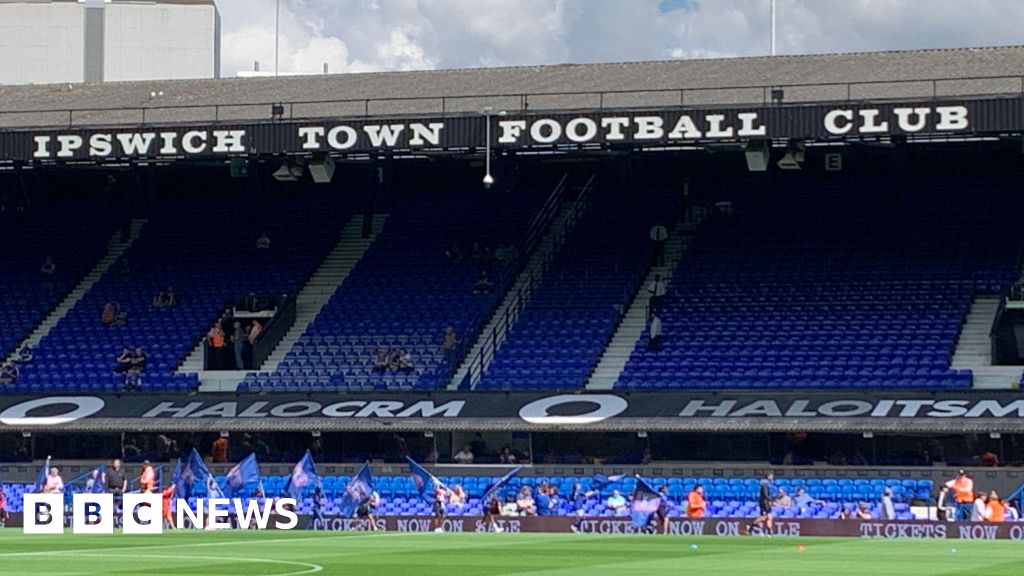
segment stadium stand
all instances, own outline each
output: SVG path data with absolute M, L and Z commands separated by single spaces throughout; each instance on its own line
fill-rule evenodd
M 913 500 L 929 500 L 933 488 L 932 481 L 911 479 L 899 480 L 828 478 L 796 479 L 777 478 L 772 485 L 791 496 L 802 486 L 812 498 L 823 501 L 806 507 L 775 507 L 776 518 L 836 518 L 842 508 L 851 513 L 862 501 L 869 504 L 873 516 L 877 518 L 880 513 L 878 502 L 885 487 L 892 489 L 896 512 L 900 520 L 914 519 L 908 507 Z M 708 504 L 708 516 L 755 518 L 758 514 L 756 499 L 758 478 L 704 478 L 682 477 L 651 482 L 656 487 L 667 485 L 671 504 L 669 510 L 671 517 L 685 516 L 685 496 L 699 483 L 704 486 Z M 409 476 L 377 476 L 374 486 L 383 499 L 379 513 L 383 516 L 429 516 L 432 504 L 419 496 Z M 557 488 L 560 496 L 554 515 L 569 516 L 576 514 L 577 507 L 569 498 L 574 484 L 579 483 L 583 492 L 590 491 L 593 479 L 589 477 L 552 476 L 515 478 L 501 490 L 506 499 L 525 486 L 533 491 L 543 483 Z M 446 476 L 438 478 L 450 487 L 461 485 L 469 497 L 465 505 L 449 505 L 449 513 L 455 515 L 479 516 L 483 513 L 481 499 L 487 486 L 499 478 L 483 476 Z M 579 508 L 589 517 L 613 516 L 604 503 L 614 489 L 628 495 L 634 490 L 636 481 L 632 478 L 625 478 L 601 489 L 582 500 Z M 325 497 L 323 511 L 326 516 L 336 515 L 350 477 L 344 476 L 328 476 L 321 479 Z M 288 476 L 263 476 L 261 480 L 266 497 L 284 497 Z M 7 484 L 11 512 L 21 512 L 22 494 L 32 491 L 31 484 Z M 309 495 L 300 502 L 298 513 L 310 514 L 313 508 L 312 499 Z M 205 486 L 196 485 L 193 498 L 206 497 Z M 221 484 L 225 481 L 222 476 L 215 479 Z
M 916 173 L 897 206 L 880 180 L 808 181 L 780 185 L 776 196 L 758 214 L 742 192 L 737 195 L 740 214 L 713 218 L 696 238 L 678 266 L 661 312 L 665 335 L 660 351 L 649 350 L 649 333 L 641 338 L 616 386 L 621 389 L 692 388 L 816 388 L 869 387 L 921 388 L 970 387 L 971 372 L 949 370 L 960 328 L 975 295 L 998 294 L 1018 277 L 1021 237 L 1013 215 L 1020 205 L 1013 185 L 998 178 L 945 177 Z
M 45 316 L 84 276 L 105 251 L 107 243 L 114 231 L 116 218 L 106 209 L 94 201 L 82 198 L 76 200 L 40 198 L 38 205 L 18 217 L 16 206 L 4 204 L 4 209 L 0 216 L 0 258 L 3 262 L 0 284 L 4 298 L 0 298 L 0 352 L 4 356 L 10 353 Z M 44 277 L 40 269 L 47 258 L 53 258 L 54 270 L 53 275 Z
M 627 199 L 615 191 L 599 190 L 588 208 L 534 291 L 476 389 L 572 389 L 581 387 L 592 371 L 651 263 L 650 227 L 656 223 L 670 224 L 679 201 L 669 192 L 658 190 Z
M 338 234 L 349 213 L 339 196 L 322 193 L 271 199 L 264 207 L 264 216 L 250 220 L 245 201 L 231 194 L 222 192 L 217 198 L 205 198 L 200 202 L 186 194 L 160 201 L 131 249 L 113 266 L 38 346 L 33 364 L 23 370 L 22 379 L 6 389 L 13 392 L 73 390 L 90 391 L 121 391 L 125 377 L 114 373 L 114 360 L 122 347 L 141 347 L 148 356 L 148 365 L 142 377 L 143 391 L 187 391 L 197 387 L 196 374 L 173 374 L 174 369 L 220 316 L 230 301 L 251 292 L 275 294 L 295 293 L 337 240 Z M 116 304 L 128 315 L 125 326 L 105 326 L 99 319 L 106 303 Z M 178 301 L 176 307 L 154 308 L 153 296 L 173 286 Z M 273 240 L 271 250 L 257 254 L 254 241 L 264 231 Z
M 493 254 L 500 246 L 519 248 L 532 216 L 552 191 L 517 191 L 514 203 L 496 195 L 483 195 L 476 191 L 416 196 L 399 200 L 376 241 L 275 372 L 250 374 L 240 386 L 241 391 L 393 390 L 435 389 L 448 378 L 457 352 L 441 349 L 446 327 L 452 326 L 458 338 L 464 340 L 477 334 L 512 280 L 515 269 L 514 259 L 502 264 Z M 413 356 L 413 370 L 375 370 L 375 357 L 381 349 L 393 351 L 404 348 Z M 488 293 L 473 293 L 479 271 L 486 270 L 494 285 Z

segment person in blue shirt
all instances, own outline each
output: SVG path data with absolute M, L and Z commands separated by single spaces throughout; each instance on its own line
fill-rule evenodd
M 819 504 L 823 505 L 826 503 L 822 500 L 816 499 L 810 496 L 803 487 L 798 487 L 791 503 L 793 507 L 799 510 L 805 510 L 813 504 Z
M 555 498 L 552 497 L 551 492 L 551 488 L 546 484 L 539 486 L 535 500 L 535 502 L 538 516 L 550 516 L 555 514 Z

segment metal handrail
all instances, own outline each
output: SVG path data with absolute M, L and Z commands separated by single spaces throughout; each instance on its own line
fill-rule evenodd
M 565 189 L 568 173 L 565 173 L 553 189 L 536 215 L 531 222 L 524 240 L 519 246 L 517 260 L 512 268 L 512 278 L 516 277 L 525 266 L 529 255 L 549 225 L 552 218 L 557 212 L 557 208 Z M 476 340 L 486 324 L 491 310 L 478 312 L 472 325 L 479 326 L 479 330 L 470 335 L 464 335 L 462 342 L 450 353 L 445 380 L 451 381 L 460 366 L 464 361 L 469 352 L 469 347 L 465 344 Z
M 953 78 L 931 78 L 842 82 L 799 82 L 769 85 L 740 85 L 705 87 L 564 91 L 544 91 L 524 93 L 492 93 L 374 98 L 297 100 L 288 102 L 266 101 L 224 104 L 220 103 L 76 108 L 25 108 L 0 111 L 0 121 L 4 116 L 52 114 L 66 115 L 66 127 L 75 127 L 75 116 L 100 113 L 137 114 L 137 120 L 92 125 L 99 126 L 122 125 L 148 125 L 146 115 L 161 111 L 211 110 L 212 119 L 180 121 L 176 123 L 261 121 L 304 120 L 316 117 L 296 115 L 295 107 L 322 105 L 350 105 L 362 113 L 345 115 L 330 114 L 330 117 L 371 118 L 381 113 L 372 111 L 373 104 L 413 102 L 436 102 L 437 106 L 415 114 L 437 114 L 444 116 L 471 112 L 452 107 L 452 102 L 487 99 L 510 99 L 518 102 L 515 111 L 592 108 L 602 110 L 624 108 L 620 106 L 609 106 L 606 100 L 614 96 L 657 94 L 671 95 L 679 108 L 698 106 L 690 103 L 693 95 L 719 91 L 749 91 L 759 95 L 748 100 L 724 103 L 705 103 L 704 107 L 748 105 L 766 105 L 774 103 L 773 92 L 788 89 L 837 88 L 841 97 L 819 100 L 795 100 L 799 103 L 853 101 L 855 88 L 862 87 L 926 85 L 930 88 L 917 96 L 886 96 L 859 98 L 874 101 L 884 100 L 893 101 L 926 98 L 934 100 L 940 98 L 939 86 L 949 83 L 960 84 L 1011 80 L 1020 86 L 1010 90 L 970 91 L 966 86 L 940 97 L 974 96 L 1024 95 L 1024 75 L 998 75 L 993 76 L 969 76 Z M 575 101 L 564 107 L 531 108 L 531 99 L 592 97 L 594 106 L 581 106 Z M 235 118 L 223 116 L 231 109 L 261 108 L 267 111 L 267 115 Z M 270 107 L 284 105 L 287 115 L 273 116 Z M 24 126 L 16 129 L 24 129 L 60 126 L 54 123 L 49 125 Z M 404 114 L 387 114 L 392 118 Z M 91 126 L 87 121 L 78 126 Z M 162 125 L 176 122 L 157 122 Z
M 571 212 L 561 228 L 554 230 L 555 246 L 540 265 L 531 271 L 527 279 L 514 294 L 512 301 L 490 333 L 486 335 L 480 350 L 470 363 L 465 375 L 458 385 L 459 389 L 469 389 L 477 379 L 486 370 L 498 349 L 504 342 L 509 331 L 528 302 L 533 290 L 543 277 L 560 246 L 564 243 L 573 226 L 584 210 L 596 175 L 592 175 L 583 188 L 571 207 Z M 529 262 L 530 254 L 524 254 L 524 265 Z M 543 238 L 543 233 L 537 239 Z

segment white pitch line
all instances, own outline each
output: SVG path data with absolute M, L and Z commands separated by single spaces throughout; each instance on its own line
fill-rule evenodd
M 130 551 L 141 550 L 158 550 L 182 548 L 209 547 L 248 544 L 255 544 L 260 545 L 269 543 L 319 542 L 373 538 L 383 538 L 387 536 L 398 536 L 409 537 L 419 533 L 384 532 L 371 535 L 365 534 L 346 536 L 330 536 L 302 538 L 287 538 L 244 540 L 231 540 L 216 542 L 210 542 L 183 544 L 108 547 L 100 548 L 87 548 L 25 552 L 14 552 L 0 553 L 0 558 L 34 556 L 44 556 L 56 554 L 74 554 L 94 552 Z
M 133 558 L 165 559 L 178 560 L 225 561 L 244 563 L 276 564 L 303 567 L 305 570 L 271 574 L 266 576 L 299 576 L 321 572 L 325 569 L 322 565 L 298 561 L 265 559 L 261 558 L 241 558 L 210 556 L 196 556 L 190 555 L 184 556 L 156 555 L 147 554 L 137 555 L 132 554 Z M 79 557 L 109 559 L 109 555 L 93 553 L 75 555 Z

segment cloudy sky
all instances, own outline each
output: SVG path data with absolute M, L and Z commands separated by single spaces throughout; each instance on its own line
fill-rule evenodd
M 280 0 L 281 72 L 317 73 L 326 61 L 331 72 L 380 71 L 443 68 L 763 55 L 769 51 L 769 0 Z M 1024 44 L 1024 0 L 777 0 L 779 54 Z M 265 72 L 273 69 L 274 51 L 275 0 L 217 0 L 222 15 L 222 71 L 226 77 L 251 68 L 257 59 Z

